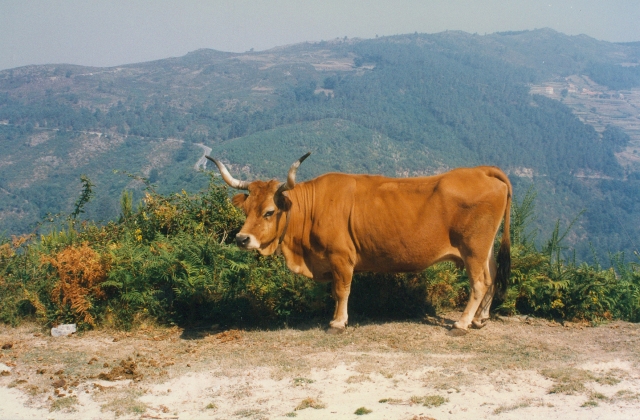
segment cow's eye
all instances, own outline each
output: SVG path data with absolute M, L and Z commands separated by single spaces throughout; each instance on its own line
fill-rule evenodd
M 264 217 L 267 218 L 273 215 L 274 214 L 274 210 L 270 210 L 266 212 L 265 211 Z

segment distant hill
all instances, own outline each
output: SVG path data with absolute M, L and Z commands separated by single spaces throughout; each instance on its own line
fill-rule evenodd
M 95 184 L 96 195 L 84 216 L 105 221 L 118 216 L 120 194 L 130 188 L 140 199 L 142 184 L 122 174 L 122 170 L 149 178 L 162 193 L 200 189 L 207 177 L 194 169 L 204 145 L 213 148 L 212 153 L 228 163 L 239 178 L 284 177 L 288 166 L 306 150 L 315 152 L 298 173 L 301 180 L 328 171 L 384 173 L 393 176 L 433 174 L 458 166 L 483 164 L 498 165 L 510 174 L 519 200 L 532 184 L 538 192 L 536 228 L 542 241 L 559 218 L 564 227 L 584 209 L 568 239 L 580 259 L 590 259 L 593 253 L 606 265 L 609 252 L 637 250 L 640 233 L 640 43 L 614 44 L 546 29 L 479 36 L 460 32 L 402 35 L 365 40 L 347 39 L 302 44 L 239 54 L 200 49 L 182 57 L 108 68 L 61 65 L 28 66 L 0 72 L 0 218 L 5 234 L 30 232 L 47 213 L 70 212 L 80 190 L 79 174 L 87 174 Z

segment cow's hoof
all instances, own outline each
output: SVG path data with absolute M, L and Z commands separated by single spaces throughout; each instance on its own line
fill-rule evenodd
M 454 327 L 448 331 L 447 335 L 455 337 L 460 337 L 465 335 L 469 332 L 467 330 Z
M 335 335 L 342 334 L 347 330 L 344 328 L 329 327 L 326 331 L 327 334 Z
M 488 321 L 489 320 L 485 319 L 481 321 L 472 320 L 472 326 L 477 329 L 481 329 L 487 325 Z

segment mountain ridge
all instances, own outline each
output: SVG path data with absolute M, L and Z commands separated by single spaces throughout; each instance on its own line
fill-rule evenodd
M 184 56 L 104 68 L 69 65 L 28 66 L 0 71 L 0 186 L 8 199 L 0 207 L 0 218 L 11 234 L 30 231 L 47 212 L 68 211 L 75 199 L 80 172 L 96 178 L 96 200 L 87 207 L 87 216 L 103 220 L 117 217 L 119 194 L 133 184 L 112 170 L 123 170 L 150 178 L 162 192 L 198 189 L 206 183 L 206 177 L 192 169 L 202 154 L 199 143 L 220 154 L 232 166 L 252 168 L 245 176 L 283 176 L 277 167 L 288 168 L 293 150 L 306 142 L 317 148 L 309 175 L 331 170 L 376 171 L 396 176 L 429 173 L 456 166 L 483 164 L 499 165 L 512 174 L 518 196 L 535 183 L 544 217 L 536 226 L 544 236 L 558 218 L 567 224 L 583 207 L 587 210 L 576 226 L 576 237 L 598 242 L 598 255 L 637 248 L 632 238 L 638 235 L 640 160 L 634 160 L 640 143 L 634 132 L 625 132 L 638 115 L 604 118 L 601 113 L 615 105 L 615 98 L 583 97 L 581 92 L 546 94 L 549 83 L 563 83 L 574 75 L 594 74 L 600 83 L 636 83 L 634 70 L 619 72 L 622 63 L 639 63 L 640 45 L 621 45 L 544 29 L 514 34 L 477 35 L 451 31 L 431 35 L 410 34 L 370 39 L 339 39 L 277 47 L 260 52 L 230 53 L 201 48 Z M 582 259 L 590 257 L 589 244 L 584 239 L 573 241 Z M 605 219 L 624 220 L 625 234 Z M 615 199 L 604 187 L 621 192 L 624 202 Z M 591 119 L 600 116 L 605 123 L 592 124 Z M 336 145 L 328 152 L 322 140 Z M 616 129 L 618 121 L 625 121 L 624 129 Z M 392 158 L 379 158 L 386 149 Z M 259 154 L 271 156 L 267 165 Z M 139 198 L 143 192 L 136 186 L 134 193 Z M 19 179 L 34 179 L 29 185 Z M 536 85 L 542 92 L 531 92 Z

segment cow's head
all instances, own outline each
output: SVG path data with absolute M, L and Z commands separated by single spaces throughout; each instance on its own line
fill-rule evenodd
M 292 164 L 288 172 L 287 181 L 283 183 L 273 180 L 264 182 L 259 180 L 251 182 L 238 180 L 232 177 L 224 164 L 213 158 L 205 156 L 216 164 L 225 182 L 233 188 L 249 191 L 249 193 L 242 193 L 235 195 L 232 199 L 233 204 L 244 211 L 246 220 L 241 230 L 236 236 L 236 242 L 239 247 L 246 250 L 257 250 L 263 255 L 269 255 L 275 252 L 287 227 L 287 214 L 291 206 L 291 202 L 287 196 L 286 192 L 294 187 L 297 167 L 310 155 L 310 151 Z

